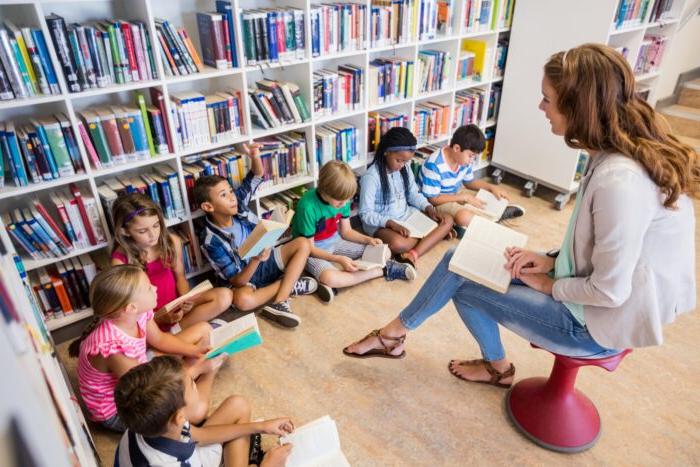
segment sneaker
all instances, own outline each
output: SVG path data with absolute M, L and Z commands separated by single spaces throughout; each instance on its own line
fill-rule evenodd
M 257 433 L 250 435 L 249 458 L 248 465 L 255 465 L 259 466 L 262 462 L 265 453 L 264 452 L 261 445 L 261 435 Z
M 209 321 L 210 326 L 211 324 L 212 329 L 215 329 L 222 326 L 227 324 L 228 322 L 222 319 L 218 318 L 217 318 Z
M 384 271 L 384 276 L 387 281 L 392 281 L 398 279 L 409 281 L 415 280 L 417 276 L 415 268 L 409 264 L 403 263 L 398 262 L 393 260 L 389 260 L 386 264 Z
M 293 313 L 289 304 L 288 299 L 282 302 L 269 304 L 263 307 L 260 313 L 262 316 L 281 325 L 282 326 L 291 328 L 297 326 L 301 322 L 300 318 Z
M 302 276 L 295 284 L 291 296 L 309 295 L 315 293 L 319 286 L 317 280 L 312 277 L 306 276 Z
M 501 222 L 507 220 L 518 218 L 525 214 L 525 209 L 518 205 L 512 204 L 507 206 L 498 222 Z
M 316 293 L 319 298 L 323 303 L 328 304 L 334 300 L 336 290 L 324 284 L 319 283 L 317 288 Z

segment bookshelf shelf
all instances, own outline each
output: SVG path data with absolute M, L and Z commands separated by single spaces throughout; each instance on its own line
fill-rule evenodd
M 362 50 L 355 50 L 339 52 L 331 54 L 320 55 L 312 58 L 312 62 L 322 62 L 328 60 L 364 55 L 367 53 L 367 48 Z
M 647 73 L 646 73 L 639 75 L 635 75 L 635 80 L 638 81 L 644 81 L 652 79 L 657 77 L 661 74 L 660 73 L 659 71 L 655 71 Z
M 172 218 L 166 219 L 165 220 L 166 227 L 172 227 L 188 221 L 187 217 L 185 216 L 179 217 L 181 216 L 177 216 Z
M 185 274 L 186 279 L 190 279 L 206 273 L 213 270 L 211 266 L 207 264 L 207 265 L 202 268 L 197 269 L 189 273 Z
M 127 84 L 117 84 L 101 88 L 92 89 L 79 92 L 71 93 L 70 96 L 73 99 L 78 99 L 90 97 L 107 95 L 115 93 L 132 91 L 136 90 L 145 89 L 162 84 L 160 80 L 148 80 L 146 81 L 140 81 Z
M 446 88 L 425 93 L 418 94 L 414 99 L 415 100 L 420 100 L 431 99 L 435 97 L 453 93 L 453 89 L 448 89 L 447 85 Z
M 391 51 L 395 53 L 398 50 L 404 49 L 408 49 L 414 47 L 418 44 L 415 40 L 410 42 L 403 43 L 377 47 L 372 47 L 367 51 L 373 54 L 387 52 Z
M 196 147 L 191 147 L 186 149 L 182 149 L 176 152 L 179 156 L 183 157 L 206 152 L 215 150 L 241 143 L 250 140 L 250 137 L 246 135 L 243 135 L 223 141 L 222 141 L 205 145 L 200 145 Z
M 287 125 L 276 128 L 272 128 L 264 130 L 256 128 L 252 129 L 250 139 L 256 139 L 274 135 L 282 133 L 299 130 L 312 125 L 313 124 L 309 121 L 300 123 L 297 124 Z
M 175 84 L 187 82 L 192 82 L 200 80 L 213 78 L 233 76 L 243 73 L 244 70 L 240 68 L 220 69 L 212 68 L 214 67 L 205 66 L 203 70 L 197 73 L 181 76 L 168 76 L 162 81 L 166 84 Z
M 305 175 L 307 176 L 296 177 L 286 182 L 280 183 L 267 187 L 259 188 L 254 198 L 257 199 L 263 198 L 283 191 L 314 182 L 315 181 L 314 177 L 310 175 Z
M 316 117 L 314 117 L 313 122 L 314 124 L 319 125 L 323 124 L 337 120 L 349 118 L 359 115 L 364 114 L 367 110 L 364 108 L 360 109 L 354 110 L 339 114 L 323 115 Z
M 365 167 L 367 163 L 367 161 L 361 158 L 354 160 L 349 163 L 349 166 L 354 170 Z
M 53 318 L 46 321 L 46 326 L 49 331 L 53 331 L 66 326 L 73 323 L 86 319 L 94 315 L 92 308 L 86 308 L 88 309 L 78 310 L 74 311 L 74 312 L 59 318 Z
M 65 96 L 61 94 L 56 95 L 40 96 L 21 99 L 15 99 L 4 101 L 0 101 L 0 111 L 7 109 L 13 109 L 44 104 L 57 102 L 61 102 L 65 100 Z
M 107 176 L 114 175 L 137 168 L 175 160 L 178 156 L 175 154 L 166 154 L 150 158 L 146 160 L 132 162 L 99 169 L 92 169 L 92 173 L 95 178 L 101 178 Z
M 287 61 L 287 60 L 274 63 L 262 63 L 254 65 L 249 65 L 245 66 L 245 72 L 253 72 L 260 71 L 264 73 L 266 70 L 270 70 L 282 68 L 295 66 L 309 63 L 311 60 L 308 58 L 301 59 L 292 61 Z
M 82 249 L 75 249 L 67 254 L 56 258 L 48 258 L 36 260 L 32 259 L 23 259 L 23 261 L 26 271 L 30 271 L 56 263 L 58 261 L 67 259 L 96 251 L 109 246 L 109 242 L 104 242 Z
M 368 107 L 368 112 L 374 112 L 386 109 L 404 104 L 409 104 L 413 102 L 416 98 L 409 97 L 409 98 L 393 100 L 372 106 Z
M 89 179 L 89 175 L 85 174 L 77 174 L 79 175 L 61 177 L 57 179 L 28 185 L 21 187 L 3 187 L 0 191 L 0 200 L 14 197 L 23 196 L 27 194 L 54 188 Z

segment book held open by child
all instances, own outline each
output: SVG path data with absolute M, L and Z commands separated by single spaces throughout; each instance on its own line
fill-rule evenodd
M 337 428 L 334 420 L 327 415 L 316 420 L 297 428 L 290 434 L 280 438 L 280 444 L 292 443 L 293 447 L 290 455 L 286 463 L 286 467 L 351 467 L 341 449 Z
M 260 254 L 264 249 L 274 247 L 276 242 L 284 233 L 288 228 L 288 224 L 269 220 L 261 220 L 239 248 L 239 254 L 243 260 L 247 260 Z
M 409 236 L 415 238 L 423 238 L 436 228 L 438 224 L 420 211 L 414 211 L 406 220 L 402 221 L 396 220 L 395 222 L 409 230 Z
M 479 208 L 465 202 L 464 207 L 491 220 L 496 221 L 500 219 L 508 205 L 508 199 L 499 199 L 490 192 L 481 188 L 477 193 L 476 198 L 484 203 L 483 208 Z
M 160 313 L 164 313 L 169 312 L 178 308 L 186 301 L 194 298 L 198 295 L 208 290 L 214 288 L 209 280 L 205 280 L 196 286 L 186 293 L 166 304 L 163 308 L 165 310 Z M 159 313 L 155 313 L 158 315 Z
M 355 262 L 359 270 L 368 270 L 376 268 L 382 268 L 386 266 L 386 262 L 391 256 L 391 252 L 387 244 L 381 244 L 379 245 L 367 245 L 361 258 Z
M 211 346 L 212 350 L 207 353 L 206 358 L 211 359 L 223 353 L 230 355 L 234 354 L 255 346 L 262 344 L 262 339 L 254 312 L 244 316 L 217 328 L 212 331 L 210 336 Z

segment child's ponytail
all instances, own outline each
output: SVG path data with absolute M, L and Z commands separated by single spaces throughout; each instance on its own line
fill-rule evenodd
M 85 327 L 80 337 L 72 342 L 69 347 L 69 356 L 76 358 L 79 354 L 81 343 L 97 326 L 103 319 L 114 317 L 115 312 L 123 310 L 133 298 L 138 288 L 144 272 L 141 267 L 134 265 L 116 265 L 97 274 L 90 286 L 89 298 L 95 316 Z
M 410 150 L 414 151 L 417 143 L 417 140 L 410 130 L 404 127 L 395 127 L 388 130 L 381 138 L 377 146 L 372 164 L 376 164 L 379 172 L 382 198 L 382 204 L 387 206 L 391 201 L 391 188 L 388 179 L 386 156 L 387 152 Z M 400 171 L 403 180 L 405 196 L 408 198 L 409 190 L 409 168 L 405 166 Z

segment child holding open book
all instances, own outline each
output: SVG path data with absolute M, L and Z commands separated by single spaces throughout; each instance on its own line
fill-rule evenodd
M 120 380 L 116 388 L 115 397 L 119 415 L 127 428 L 118 446 L 114 464 L 123 467 L 150 465 L 183 465 L 207 467 L 259 465 L 263 467 L 283 467 L 293 447 L 289 444 L 271 449 L 264 457 L 260 445 L 259 434 L 285 435 L 292 432 L 294 428 L 292 421 L 286 417 L 256 422 L 250 422 L 251 409 L 249 403 L 241 396 L 228 396 L 201 426 L 196 426 L 188 414 L 188 407 L 197 396 L 197 385 L 179 359 L 168 356 L 162 356 L 128 371 Z
M 419 179 L 422 193 L 439 212 L 451 215 L 454 219 L 456 225 L 462 228 L 468 226 L 475 213 L 468 205 L 481 209 L 485 207 L 485 203 L 464 189 L 477 190 L 483 189 L 491 193 L 498 199 L 507 199 L 504 191 L 500 188 L 481 179 L 475 181 L 473 173 L 477 155 L 485 149 L 485 136 L 478 126 L 471 124 L 459 128 L 454 132 L 448 146 L 444 146 L 429 157 L 422 166 Z M 520 217 L 524 214 L 524 209 L 515 205 L 510 205 L 504 211 L 499 221 Z
M 155 319 L 162 330 L 169 331 L 177 324 L 183 329 L 199 322 L 211 320 L 229 308 L 232 301 L 232 292 L 227 288 L 221 287 L 208 290 L 184 302 L 173 310 L 167 311 L 164 306 L 191 290 L 185 275 L 181 241 L 179 237 L 168 232 L 161 208 L 146 195 L 135 193 L 119 198 L 112 207 L 112 217 L 115 228 L 115 241 L 112 254 L 112 265 L 135 264 L 144 268 L 151 282 L 158 290 Z
M 411 263 L 415 268 L 418 257 L 427 252 L 441 240 L 450 234 L 453 223 L 452 217 L 448 214 L 439 213 L 419 191 L 412 171 L 407 167 L 414 155 L 417 142 L 411 131 L 403 127 L 394 127 L 382 136 L 376 150 L 374 160 L 361 180 L 359 215 L 365 232 L 378 238 L 387 243 L 398 261 Z M 400 222 L 406 221 L 417 212 L 422 212 L 439 224 L 423 238 L 413 238 L 408 228 Z
M 262 181 L 263 167 L 259 153 L 260 143 L 243 147 L 251 159 L 251 169 L 239 187 L 234 190 L 225 178 L 217 176 L 205 176 L 198 178 L 193 189 L 195 201 L 207 215 L 203 228 L 200 232 L 200 243 L 203 253 L 221 279 L 234 288 L 233 305 L 240 310 L 252 310 L 263 306 L 261 315 L 286 327 L 296 327 L 301 320 L 292 310 L 289 303 L 289 296 L 315 293 L 318 281 L 310 277 L 301 277 L 311 247 L 301 238 L 279 246 L 266 248 L 257 256 L 245 260 L 239 253 L 239 249 L 257 226 L 258 220 L 248 207 L 253 195 Z
M 298 238 L 307 238 L 311 240 L 311 254 L 307 264 L 307 269 L 319 282 L 318 295 L 323 302 L 330 303 L 333 299 L 335 293 L 333 289 L 352 286 L 383 275 L 388 282 L 395 279 L 410 280 L 416 279 L 416 271 L 411 265 L 388 260 L 383 268 L 360 270 L 354 260 L 361 258 L 367 245 L 381 245 L 383 240 L 365 235 L 352 229 L 350 222 L 350 202 L 357 189 L 356 177 L 348 165 L 339 161 L 328 161 L 320 170 L 317 188 L 307 191 L 297 205 L 297 210 L 292 221 L 292 236 Z
M 197 379 L 197 395 L 188 407 L 188 418 L 193 423 L 200 423 L 207 415 L 209 397 L 214 377 L 223 362 L 224 356 L 208 360 L 202 358 L 209 347 L 210 326 L 206 322 L 198 323 L 181 332 L 176 336 L 160 330 L 153 320 L 153 309 L 157 302 L 156 289 L 140 266 L 133 265 L 118 265 L 101 272 L 94 278 L 90 288 L 90 301 L 95 317 L 85 328 L 81 336 L 69 345 L 69 356 L 78 357 L 78 379 L 80 393 L 91 419 L 114 431 L 124 431 L 125 427 L 117 412 L 114 397 L 114 390 L 119 378 L 132 368 L 147 361 L 147 345 L 159 352 L 197 359 L 187 367 L 192 378 Z

